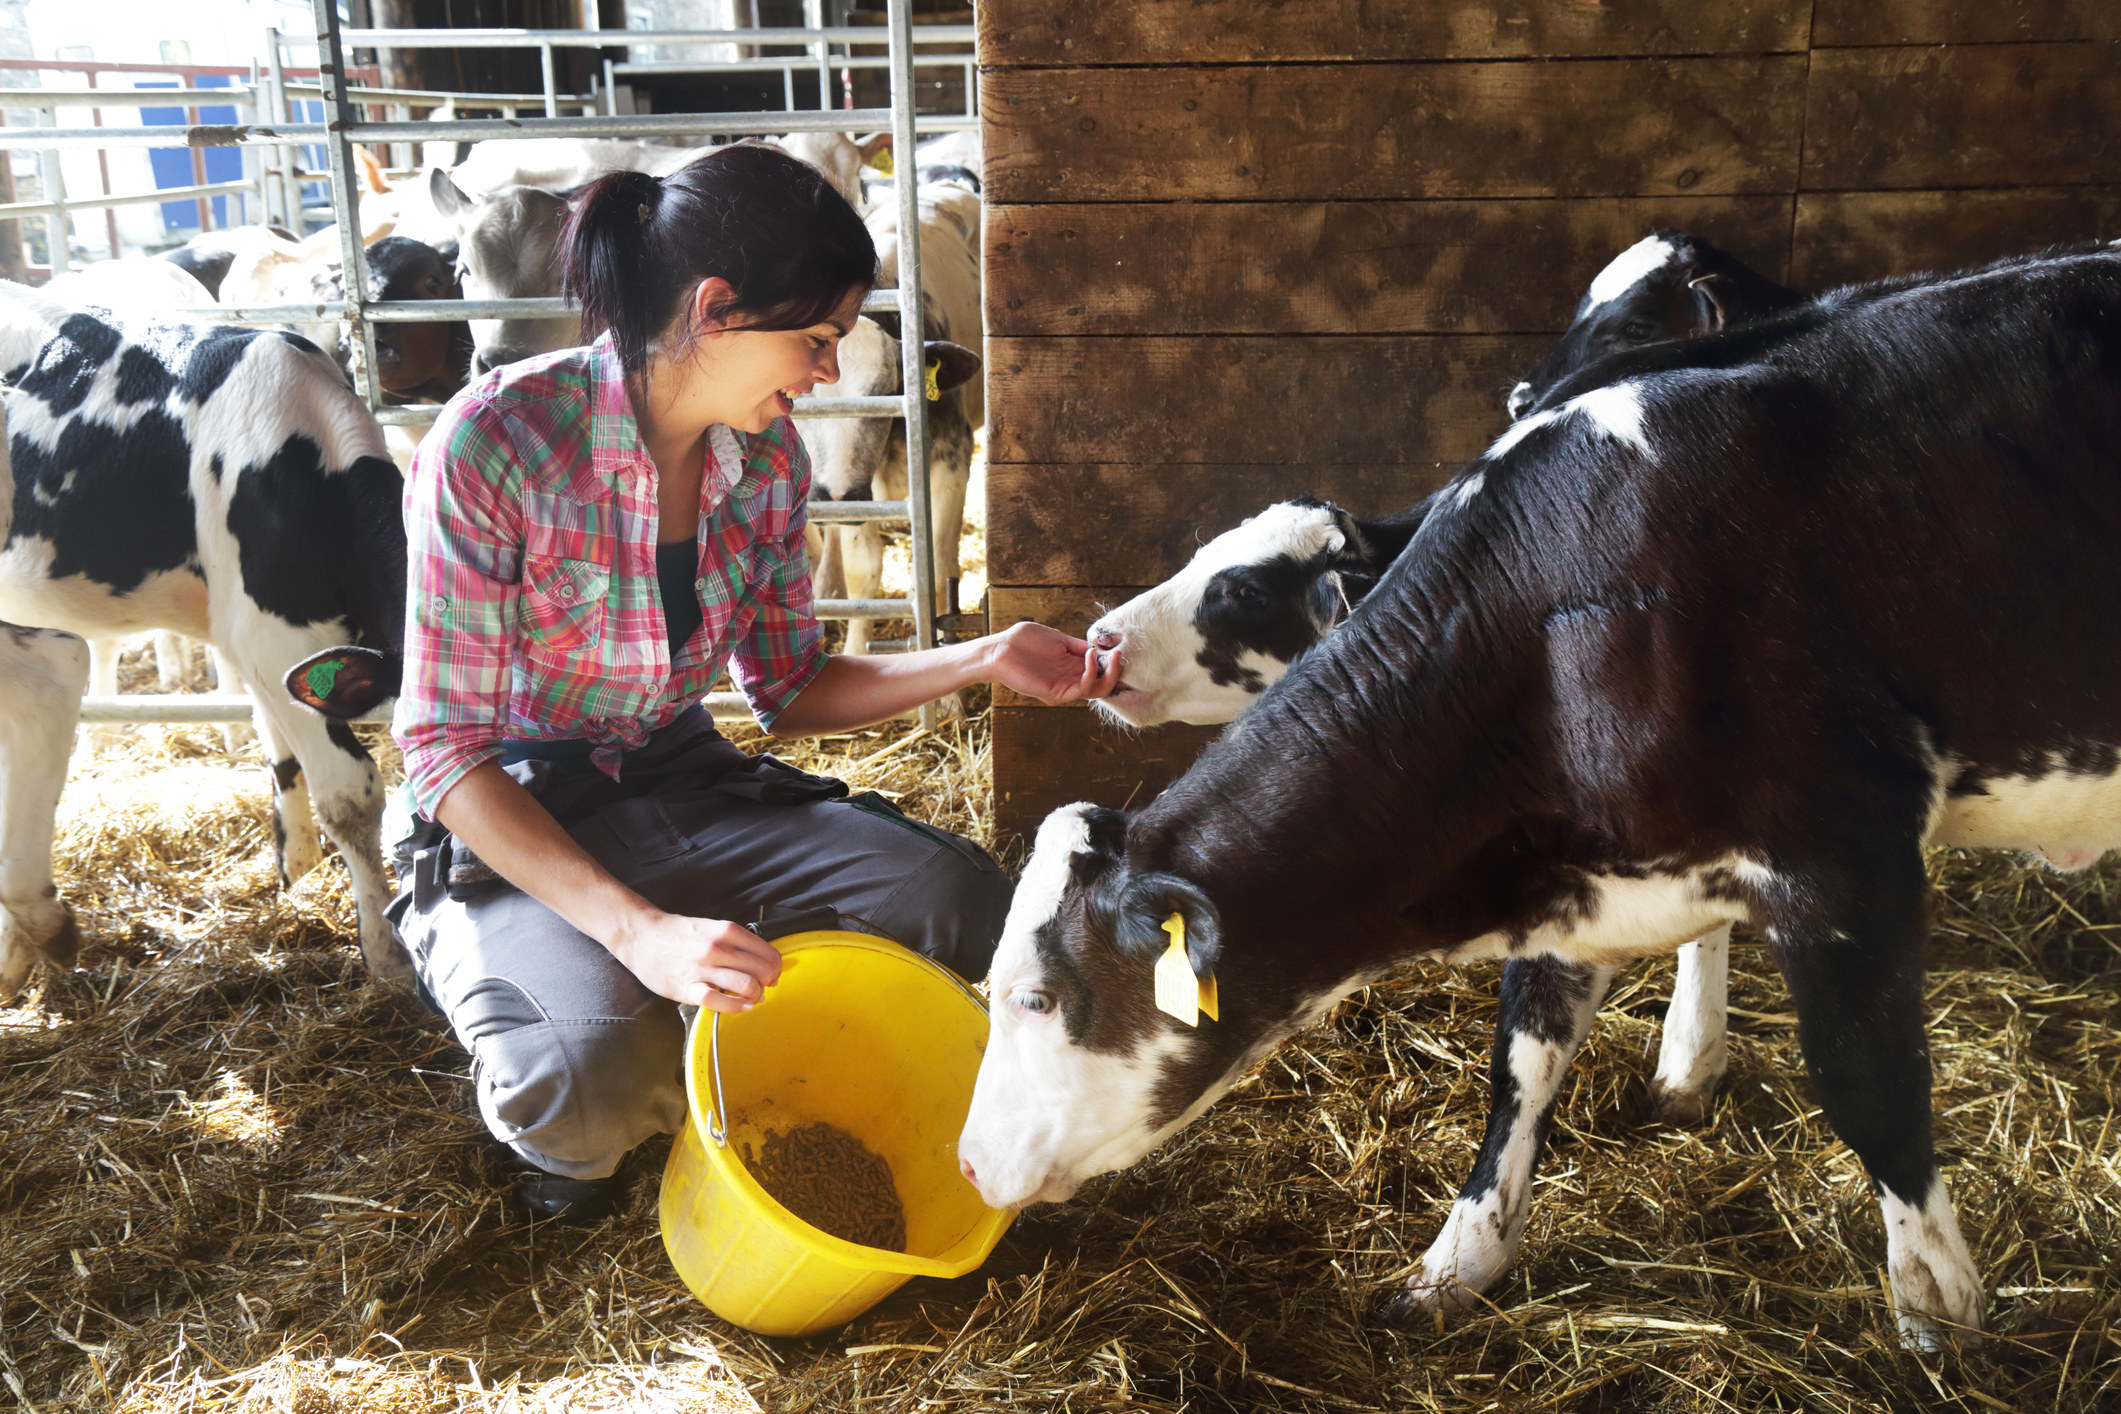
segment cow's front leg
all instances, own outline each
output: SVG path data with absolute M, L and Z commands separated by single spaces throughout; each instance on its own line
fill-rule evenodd
M 1550 957 L 1509 960 L 1503 972 L 1500 1010 L 1491 1065 L 1491 1109 L 1484 1142 L 1473 1170 L 1407 1289 L 1389 1297 L 1382 1311 L 1387 1320 L 1406 1320 L 1426 1311 L 1453 1311 L 1465 1308 L 1509 1266 L 1518 1247 L 1529 1210 L 1531 1186 L 1561 1083 L 1593 1020 L 1613 974 L 1610 968 L 1575 965 Z
M 1865 870 L 1871 895 L 1833 913 L 1817 912 L 1769 929 L 1770 945 L 1789 984 L 1798 1017 L 1800 1043 L 1823 1110 L 1836 1132 L 1860 1158 L 1877 1187 L 1888 1245 L 1888 1271 L 1902 1344 L 1932 1352 L 1955 1340 L 1976 1340 L 1984 1322 L 1985 1294 L 1933 1155 L 1931 1131 L 1931 1075 L 1923 1004 L 1924 880 L 1920 855 L 1912 850 L 1895 868 Z
M 1675 983 L 1662 1034 L 1657 1068 L 1651 1091 L 1654 1119 L 1667 1124 L 1695 1124 L 1706 1118 L 1727 1064 L 1728 948 L 1731 926 L 1727 924 L 1680 949 Z
M 345 722 L 321 720 L 281 696 L 262 692 L 254 697 L 257 721 L 268 724 L 273 741 L 291 751 L 314 808 L 314 817 L 346 863 L 356 907 L 362 955 L 373 975 L 388 981 L 410 981 L 412 965 L 385 911 L 392 897 L 382 859 L 381 823 L 384 795 L 380 775 L 367 751 Z M 319 650 L 316 644 L 300 644 L 266 624 L 254 628 L 256 657 L 238 664 L 254 682 L 275 682 L 268 670 L 272 662 L 294 663 Z
M 91 667 L 89 646 L 73 634 L 0 625 L 0 1006 L 13 1000 L 40 959 L 60 968 L 73 965 L 78 947 L 77 925 L 70 909 L 58 896 L 51 877 L 54 822 Z

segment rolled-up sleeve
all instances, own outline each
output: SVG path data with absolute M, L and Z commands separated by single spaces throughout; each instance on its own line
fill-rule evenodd
M 499 756 L 509 719 L 513 633 L 518 607 L 523 520 L 519 466 L 502 418 L 492 407 L 473 402 L 447 408 L 417 452 L 407 481 L 405 505 L 409 568 L 403 683 L 392 725 L 418 809 L 430 818 L 453 785 L 474 767 Z
M 806 538 L 810 471 L 806 453 L 791 424 L 785 437 L 793 499 L 785 533 L 760 549 L 772 559 L 771 569 L 759 588 L 754 618 L 732 655 L 730 674 L 762 727 L 770 730 L 775 720 L 817 675 L 828 660 L 815 612 Z

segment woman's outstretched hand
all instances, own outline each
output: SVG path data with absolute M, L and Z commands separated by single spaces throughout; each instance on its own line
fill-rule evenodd
M 1124 664 L 1115 652 L 1102 670 L 1088 642 L 1035 622 L 1022 622 L 991 636 L 987 679 L 1051 705 L 1107 696 L 1119 684 Z
M 609 946 L 614 955 L 650 990 L 671 1000 L 720 1012 L 748 1011 L 780 977 L 782 959 L 776 947 L 733 922 L 657 913 L 621 932 Z

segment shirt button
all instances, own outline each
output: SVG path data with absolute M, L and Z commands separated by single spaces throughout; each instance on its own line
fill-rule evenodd
M 450 605 L 445 595 L 436 594 L 431 597 L 430 605 L 431 611 L 438 616 L 445 615 Z
M 708 581 L 704 576 L 694 581 L 696 590 L 705 591 L 708 586 Z
M 564 601 L 572 601 L 575 597 L 575 588 L 570 584 L 562 584 L 557 591 L 557 597 Z

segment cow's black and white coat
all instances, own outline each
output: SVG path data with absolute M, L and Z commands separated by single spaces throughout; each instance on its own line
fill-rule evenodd
M 0 487 L 0 620 L 28 627 L 0 633 L 0 713 L 16 725 L 0 736 L 0 832 L 9 855 L 0 879 L 0 997 L 14 994 L 38 957 L 70 962 L 71 924 L 50 885 L 49 835 L 87 666 L 67 634 L 101 639 L 166 628 L 212 643 L 252 683 L 275 683 L 298 659 L 350 639 L 394 650 L 402 643 L 406 551 L 398 507 L 402 487 L 376 424 L 327 355 L 292 333 L 121 320 L 105 312 L 66 309 L 18 286 L 0 285 L 0 410 L 4 410 L 6 461 Z M 279 802 L 305 785 L 324 830 L 338 846 L 352 876 L 365 958 L 379 974 L 403 976 L 404 960 L 388 923 L 379 836 L 381 789 L 374 763 L 352 734 L 267 691 L 256 702 Z
M 1673 348 L 1515 428 L 1461 477 L 1375 590 L 1155 803 L 1133 815 L 1074 805 L 1043 825 L 990 974 L 995 1019 L 960 1154 L 990 1204 L 1064 1198 L 1088 1176 L 1131 1163 L 1202 1111 L 1253 1062 L 1353 989 L 1415 957 L 1541 968 L 1537 986 L 1520 979 L 1498 1104 L 1543 1116 L 1615 966 L 1745 918 L 1763 932 L 1792 989 L 1802 1047 L 1826 1115 L 1878 1183 L 1902 1338 L 1927 1347 L 1982 1324 L 1986 1299 L 1934 1160 L 1923 1010 L 1925 844 L 2000 846 L 2082 860 L 2121 837 L 2121 261 L 2104 254 L 2019 261 Z M 1496 1156 L 1493 1186 L 1470 1184 L 1400 1304 L 1446 1306 L 1502 1269 L 1522 1229 L 1530 1154 Z M 1170 913 L 1185 915 L 1192 964 L 1219 977 L 1222 1019 L 1190 1030 L 1154 1010 L 1151 970 Z
M 1438 498 L 1432 496 L 1403 511 L 1375 520 L 1361 520 L 1331 503 L 1306 496 L 1276 504 L 1204 544 L 1178 574 L 1099 617 L 1085 635 L 1101 655 L 1120 654 L 1124 673 L 1113 694 L 1092 704 L 1107 718 L 1134 728 L 1164 723 L 1222 724 L 1234 720 L 1271 684 L 1347 617 L 1409 542 Z M 1695 1123 L 1707 1115 L 1727 1065 L 1728 923 L 1681 947 L 1651 1090 L 1652 1114 L 1663 1123 Z M 1517 1131 L 1541 1120 L 1535 1112 L 1521 1127 L 1513 1111 L 1500 1107 L 1484 1153 L 1533 1156 Z M 1447 507 L 1479 483 L 1469 478 L 1445 493 Z M 1505 1038 L 1519 1011 L 1507 989 L 1504 998 Z M 1498 1073 L 1497 1086 L 1514 1085 L 1506 1068 Z

